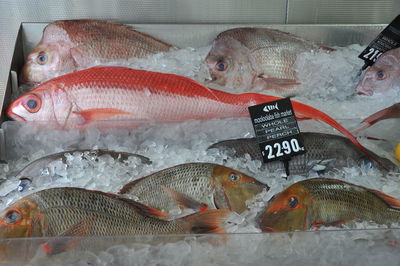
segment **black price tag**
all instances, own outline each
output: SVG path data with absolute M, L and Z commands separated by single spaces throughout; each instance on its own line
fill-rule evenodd
M 364 60 L 365 64 L 363 70 L 367 67 L 373 65 L 378 58 L 385 52 L 395 48 L 400 47 L 400 14 L 371 42 L 368 46 L 358 57 Z
M 279 160 L 288 161 L 293 156 L 306 152 L 303 143 L 294 113 L 291 102 L 289 98 L 279 100 L 270 102 L 249 107 L 249 110 L 256 136 L 264 162 Z

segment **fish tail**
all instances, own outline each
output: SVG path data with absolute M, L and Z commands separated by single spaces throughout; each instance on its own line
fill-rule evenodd
M 232 212 L 228 210 L 224 210 L 220 209 L 221 210 L 209 210 L 198 213 L 192 214 L 181 219 L 186 225 L 191 233 L 199 234 L 212 233 L 226 233 L 226 232 L 222 225 L 228 217 Z

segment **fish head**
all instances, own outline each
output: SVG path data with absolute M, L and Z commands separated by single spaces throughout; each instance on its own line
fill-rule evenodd
M 223 192 L 224 190 L 225 197 L 231 210 L 240 213 L 247 209 L 246 200 L 250 200 L 256 195 L 260 193 L 265 189 L 269 189 L 268 186 L 258 181 L 252 177 L 248 176 L 241 172 L 227 167 L 221 166 L 215 166 L 213 173 L 213 177 L 215 181 L 216 185 L 221 186 Z
M 57 42 L 40 44 L 28 55 L 26 62 L 22 70 L 20 80 L 21 82 L 26 84 L 35 85 L 43 82 L 49 79 L 60 75 L 66 73 L 73 72 L 76 68 L 74 59 L 70 51 L 70 46 L 65 43 L 66 42 L 58 41 Z
M 300 230 L 306 230 L 308 225 L 308 209 L 311 193 L 300 184 L 294 184 L 277 195 L 269 203 L 261 217 L 260 226 L 261 230 L 265 232 L 280 232 Z
M 62 116 L 66 117 L 69 115 L 68 106 L 63 105 L 63 102 L 67 101 L 65 94 L 58 91 L 61 89 L 60 85 L 54 84 L 50 81 L 42 84 L 33 90 L 24 94 L 15 100 L 9 107 L 6 114 L 12 119 L 18 121 L 25 121 L 46 122 L 55 121 L 61 124 L 65 123 L 65 118 L 61 118 Z
M 0 217 L 0 239 L 21 238 L 25 238 L 35 236 L 42 236 L 41 232 L 43 223 L 43 215 L 40 214 L 37 204 L 25 198 L 19 200 L 1 212 Z M 0 262 L 7 262 L 21 259 L 26 255 L 20 241 L 12 241 L 10 242 L 4 240 L 0 242 Z
M 214 42 L 211 49 L 205 60 L 207 66 L 210 73 L 211 81 L 219 85 L 235 88 L 239 87 L 248 89 L 252 87 L 256 74 L 252 67 L 252 63 L 250 59 L 250 50 L 239 42 L 238 40 L 228 36 L 218 37 Z
M 356 92 L 359 94 L 362 94 L 370 96 L 376 92 L 381 93 L 385 92 L 392 88 L 396 87 L 400 87 L 400 48 L 398 49 L 392 50 L 382 55 L 365 73 L 363 77 L 359 82 L 356 88 Z

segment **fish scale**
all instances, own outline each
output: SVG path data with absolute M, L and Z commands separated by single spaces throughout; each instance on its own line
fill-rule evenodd
M 383 200 L 375 195 L 366 191 L 366 189 L 353 185 L 328 179 L 322 179 L 318 182 L 303 182 L 302 185 L 310 191 L 312 191 L 312 195 L 311 199 L 315 201 L 315 203 L 310 205 L 309 209 L 311 220 L 315 221 L 322 220 L 328 223 L 334 222 L 340 220 L 345 220 L 351 218 L 356 218 L 360 220 L 371 221 L 375 221 L 380 224 L 397 221 L 400 216 L 400 209 L 389 208 L 388 204 Z
M 131 195 L 136 197 L 145 204 L 164 211 L 172 208 L 177 205 L 169 199 L 168 201 L 169 196 L 165 190 L 160 186 L 162 185 L 179 192 L 184 193 L 200 202 L 208 204 L 210 207 L 215 206 L 213 201 L 210 199 L 214 191 L 211 179 L 213 176 L 213 170 L 216 165 L 203 163 L 192 163 L 170 168 L 150 175 L 135 182 L 132 186 L 126 184 L 123 194 L 127 195 Z

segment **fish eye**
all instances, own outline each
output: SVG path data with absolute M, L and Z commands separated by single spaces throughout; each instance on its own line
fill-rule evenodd
M 41 64 L 42 65 L 46 63 L 47 61 L 47 56 L 46 52 L 42 51 L 38 54 L 37 59 L 37 63 Z
M 219 61 L 218 63 L 217 61 L 216 67 L 218 71 L 225 71 L 227 68 L 227 63 L 223 61 Z
M 35 95 L 30 95 L 27 100 L 26 100 L 24 105 L 27 110 L 31 113 L 35 113 L 38 112 L 41 106 L 41 104 L 40 106 L 41 101 L 39 97 Z
M 27 102 L 27 106 L 31 109 L 35 109 L 37 106 L 37 101 L 32 99 L 31 99 Z
M 18 186 L 17 189 L 20 192 L 22 192 L 26 190 L 32 182 L 29 178 L 21 178 Z
M 383 70 L 379 70 L 376 74 L 376 78 L 379 80 L 381 80 L 385 79 L 385 74 Z
M 238 174 L 234 173 L 230 173 L 229 177 L 231 181 L 233 181 L 234 182 L 239 180 L 240 178 L 240 176 Z
M 297 198 L 293 197 L 290 197 L 289 200 L 288 205 L 290 208 L 294 208 L 298 205 L 298 201 Z
M 11 224 L 15 224 L 17 222 L 21 219 L 21 214 L 15 210 L 9 210 L 5 215 L 5 219 L 6 223 Z
M 375 163 L 372 161 L 368 159 L 364 159 L 360 161 L 360 167 L 366 168 L 367 169 L 371 169 L 375 167 Z

